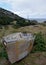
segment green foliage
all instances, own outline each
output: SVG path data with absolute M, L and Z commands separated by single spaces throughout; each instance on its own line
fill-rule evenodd
M 15 25 L 16 23 L 16 27 L 21 27 L 31 25 L 36 25 L 37 21 L 35 20 L 31 20 L 31 21 L 27 19 L 21 17 L 13 13 L 2 8 L 0 8 L 0 24 L 3 25 Z M 13 23 L 13 21 L 18 21 L 15 23 Z
M 4 58 L 8 59 L 7 53 L 6 52 L 4 48 L 2 52 L 0 52 L 0 57 L 6 57 Z
M 28 20 L 27 20 L 21 19 L 23 20 L 19 20 L 16 22 L 16 26 L 20 26 L 20 27 L 32 25 L 36 25 L 37 23 L 37 21 L 33 20 L 32 21 Z
M 34 47 L 32 51 L 32 52 L 39 51 L 46 51 L 46 46 L 43 35 L 42 36 L 41 32 L 37 34 L 36 35 L 34 43 Z
M 2 26 L 0 24 L 0 29 L 2 29 Z
M 31 20 L 30 23 L 32 25 L 37 25 L 39 23 L 35 20 Z
M 0 52 L 0 58 L 2 57 L 6 57 L 4 58 L 8 59 L 8 57 L 5 49 L 2 44 L 0 44 L 0 48 L 3 50 Z
M 3 14 L 2 18 L 0 15 L 0 24 L 2 25 L 6 25 L 10 24 L 13 20 L 13 19 L 7 16 L 4 16 Z

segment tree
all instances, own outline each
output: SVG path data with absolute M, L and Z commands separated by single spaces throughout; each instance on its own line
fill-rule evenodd
M 35 25 L 39 23 L 35 20 L 31 20 L 31 25 Z

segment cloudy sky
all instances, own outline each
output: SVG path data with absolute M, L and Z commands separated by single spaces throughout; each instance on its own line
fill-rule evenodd
M 0 0 L 0 7 L 4 8 L 13 12 L 19 15 L 20 16 L 27 18 L 46 18 L 46 0 Z

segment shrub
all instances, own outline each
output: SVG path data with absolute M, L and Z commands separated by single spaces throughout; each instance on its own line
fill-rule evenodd
M 4 58 L 8 59 L 8 57 L 5 49 L 1 43 L 0 45 L 1 50 L 2 49 L 0 53 L 0 58 L 2 57 L 6 57 Z
M 36 35 L 34 42 L 34 47 L 32 51 L 32 52 L 39 51 L 46 51 L 46 49 L 45 44 L 46 46 L 43 35 L 42 36 L 41 32 L 37 34 Z
M 0 25 L 0 29 L 2 29 L 2 25 Z

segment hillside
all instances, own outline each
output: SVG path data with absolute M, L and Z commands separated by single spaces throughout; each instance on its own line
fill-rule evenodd
M 14 25 L 13 24 L 17 26 L 18 27 L 19 25 L 19 27 L 32 25 L 36 25 L 38 22 L 36 20 L 32 20 L 26 19 L 21 17 L 16 14 L 15 14 L 10 11 L 6 10 L 2 8 L 0 8 L 0 25 L 12 25 L 10 24 Z M 16 24 L 14 24 L 15 22 Z M 16 23 L 16 22 L 17 22 L 18 23 Z
M 1 25 L 4 24 L 2 25 L 9 24 L 14 21 L 18 21 L 21 20 L 19 21 L 25 20 L 25 19 L 13 13 L 2 8 L 0 8 L 0 23 Z
M 36 24 L 36 25 L 33 25 L 38 22 L 36 20 L 34 20 L 30 22 L 28 19 L 27 20 L 11 12 L 6 10 L 2 8 L 0 8 L 0 25 L 2 25 L 3 28 L 2 29 L 0 29 L 0 65 L 46 65 L 46 49 L 45 49 L 45 51 L 38 51 L 38 50 L 34 52 L 31 52 L 24 59 L 20 60 L 20 61 L 13 64 L 9 63 L 9 61 L 6 59 L 7 55 L 6 55 L 6 50 L 4 49 L 4 47 L 3 47 L 3 43 L 1 42 L 1 39 L 3 38 L 3 36 L 5 36 L 13 33 L 16 33 L 16 32 L 29 32 L 29 33 L 32 33 L 33 35 L 37 35 L 40 32 L 42 33 L 42 38 L 40 37 L 40 35 L 37 36 L 37 38 L 38 40 L 35 40 L 35 41 L 38 41 L 38 44 L 36 46 L 33 46 L 33 48 L 32 51 L 36 48 L 38 49 L 41 48 L 41 44 L 40 43 L 42 43 L 42 49 L 44 49 L 43 47 L 43 44 L 45 47 L 46 48 L 46 25 L 45 24 Z M 17 21 L 17 26 L 18 28 L 16 28 L 15 26 L 11 25 L 11 23 L 15 22 L 15 21 Z M 22 26 L 21 27 L 18 27 L 21 24 Z M 25 23 L 25 20 L 28 21 Z M 23 25 L 25 25 L 26 24 L 25 28 Z M 27 24 L 31 24 L 29 26 Z M 3 26 L 3 25 L 7 25 L 7 26 Z M 41 38 L 43 41 L 41 42 Z M 22 25 L 22 24 L 24 24 Z M 45 43 L 45 45 L 44 44 Z M 29 23 L 28 23 L 29 22 Z M 8 24 L 8 25 L 7 25 Z M 10 24 L 10 25 L 9 25 Z M 15 25 L 15 24 L 14 24 Z M 19 24 L 19 25 L 18 25 Z M 43 39 L 42 38 L 43 38 Z M 40 43 L 39 42 L 40 42 Z M 43 43 L 42 42 L 43 42 Z M 38 48 L 37 48 L 38 47 Z

